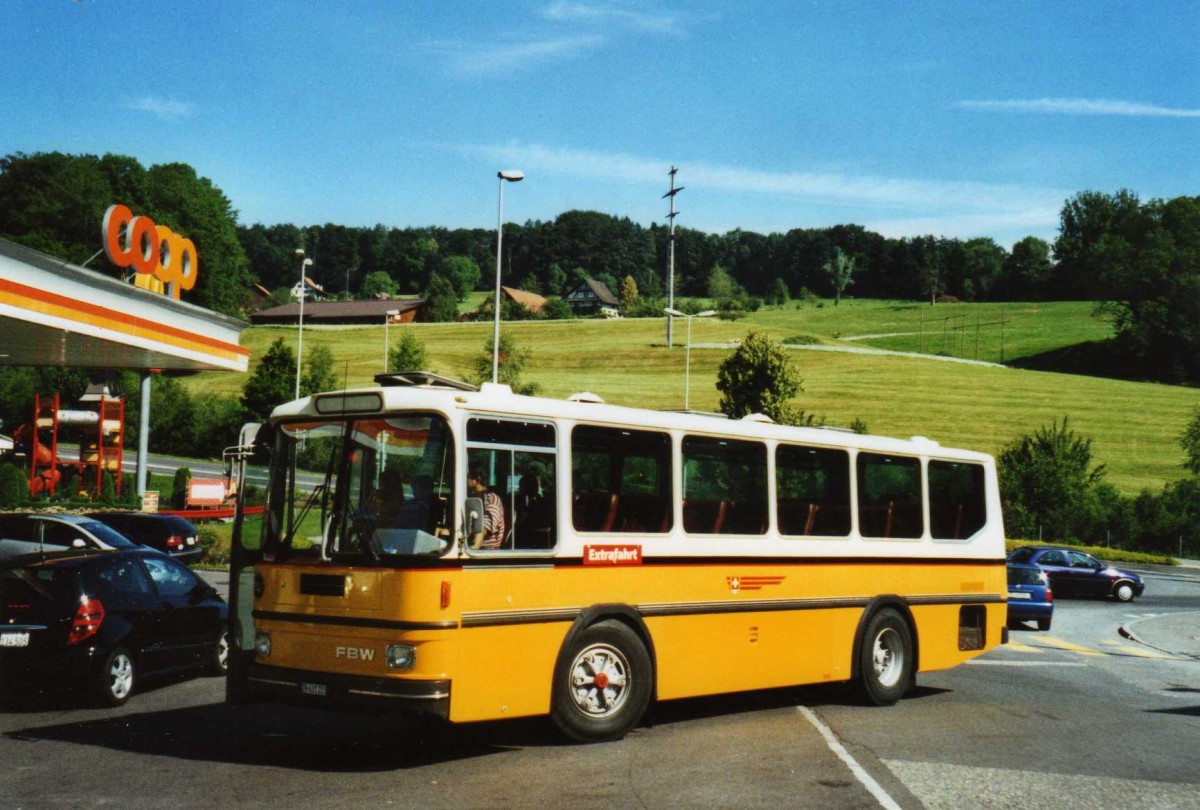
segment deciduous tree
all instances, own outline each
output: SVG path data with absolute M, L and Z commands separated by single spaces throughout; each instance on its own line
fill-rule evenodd
M 282 338 L 278 338 L 270 346 L 257 367 L 243 387 L 242 404 L 250 417 L 264 423 L 276 406 L 292 399 L 294 392 L 296 357 L 290 346 L 286 345 Z
M 750 331 L 735 351 L 722 362 L 718 370 L 716 388 L 721 392 L 720 411 L 735 419 L 753 413 L 762 413 L 778 421 L 794 422 L 799 417 L 794 408 L 787 409 L 788 401 L 802 392 L 802 380 L 786 349 L 761 332 Z

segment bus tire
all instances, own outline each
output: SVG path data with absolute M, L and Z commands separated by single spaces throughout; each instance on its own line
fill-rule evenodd
M 913 682 L 914 646 L 909 626 L 898 612 L 888 607 L 876 612 L 869 620 L 858 651 L 859 686 L 864 698 L 870 703 L 880 706 L 889 706 L 895 704 L 907 691 Z
M 558 729 L 573 741 L 588 743 L 620 739 L 640 721 L 648 705 L 652 692 L 653 667 L 645 645 L 635 632 L 620 621 L 608 620 L 591 625 L 572 639 L 560 656 L 553 682 L 551 716 Z
M 223 630 L 221 634 L 208 652 L 206 667 L 210 674 L 216 676 L 224 676 L 228 673 L 230 650 L 230 638 L 228 630 Z

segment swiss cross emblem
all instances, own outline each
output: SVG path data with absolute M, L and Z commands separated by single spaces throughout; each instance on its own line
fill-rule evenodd
M 733 576 L 726 577 L 728 586 L 732 594 L 738 594 L 742 591 L 758 591 L 769 586 L 778 586 L 785 580 L 786 576 Z

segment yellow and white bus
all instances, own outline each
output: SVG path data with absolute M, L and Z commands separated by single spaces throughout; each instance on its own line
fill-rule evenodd
M 921 673 L 952 667 L 1006 641 L 1004 540 L 995 466 L 989 455 L 946 448 L 924 438 L 903 440 L 691 413 L 659 412 L 604 404 L 591 394 L 560 400 L 514 395 L 506 386 L 486 384 L 479 390 L 428 374 L 380 376 L 381 387 L 316 395 L 278 407 L 258 438 L 270 451 L 270 480 L 261 536 L 235 531 L 231 699 L 278 698 L 324 706 L 361 705 L 429 712 L 459 723 L 548 714 L 566 735 L 581 742 L 619 738 L 638 723 L 650 702 L 793 685 L 853 680 L 874 704 L 894 704 Z

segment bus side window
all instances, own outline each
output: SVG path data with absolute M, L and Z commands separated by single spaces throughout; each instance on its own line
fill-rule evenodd
M 984 489 L 984 468 L 979 464 L 930 460 L 927 469 L 930 509 L 930 535 L 935 539 L 961 540 L 971 537 L 985 525 L 987 519 Z
M 769 511 L 767 500 L 767 456 L 765 444 L 758 442 L 687 435 L 683 440 L 683 518 L 685 531 L 691 534 L 711 534 L 764 535 L 768 529 Z
M 850 485 L 849 456 L 846 451 L 780 444 L 776 449 L 777 519 L 780 533 L 789 536 L 848 536 L 850 532 Z
M 912 539 L 921 537 L 923 533 L 921 473 L 920 461 L 915 458 L 868 453 L 861 453 L 857 456 L 859 529 L 863 537 Z
M 576 531 L 608 533 L 665 533 L 670 531 L 672 523 L 671 443 L 669 435 L 662 432 L 577 425 L 572 432 L 572 524 Z
M 488 538 L 483 547 L 487 549 L 527 551 L 553 549 L 557 543 L 557 526 L 555 485 L 557 481 L 556 432 L 552 424 L 526 421 L 472 418 L 467 422 L 467 452 L 468 476 L 474 471 L 481 473 L 483 485 L 499 498 L 503 507 L 504 524 L 503 537 L 496 539 Z

